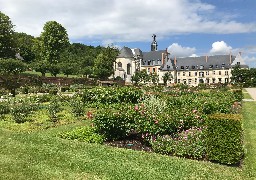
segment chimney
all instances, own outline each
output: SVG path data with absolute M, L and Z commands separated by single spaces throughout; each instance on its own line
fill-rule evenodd
M 175 67 L 177 63 L 176 57 L 175 55 L 174 62 Z
M 164 57 L 165 53 L 162 53 L 162 64 L 166 63 L 165 62 L 164 58 L 166 57 Z
M 232 64 L 232 59 L 231 50 L 230 53 L 230 64 Z
M 208 62 L 208 56 L 206 54 L 206 58 L 205 56 L 206 59 L 206 62 Z

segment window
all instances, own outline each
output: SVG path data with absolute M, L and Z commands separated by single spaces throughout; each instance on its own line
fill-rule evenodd
M 179 75 L 177 76 L 180 76 L 180 72 L 176 73 Z
M 215 75 L 215 71 L 213 71 L 213 75 Z
M 181 69 L 184 69 L 184 66 L 181 66 Z
M 191 72 L 189 72 L 189 76 L 191 76 Z
M 204 77 L 204 72 L 199 72 L 199 77 Z
M 197 83 L 197 78 L 195 78 L 195 83 Z
M 209 71 L 206 71 L 206 75 L 209 75 Z
M 189 66 L 186 66 L 186 70 L 190 69 L 189 68 Z
M 218 65 L 217 65 L 214 67 L 218 68 Z
M 197 72 L 195 72 L 195 76 L 197 76 Z
M 148 73 L 150 73 L 150 68 L 148 68 Z
M 205 67 L 202 65 L 200 65 L 200 69 L 203 69 Z
M 209 68 L 212 69 L 213 67 L 213 65 L 209 65 Z
M 225 75 L 228 75 L 228 71 L 225 71 Z
M 212 78 L 212 82 L 215 83 L 215 78 Z
M 148 65 L 152 64 L 151 63 L 151 60 L 148 60 Z
M 131 73 L 131 64 L 127 64 L 127 74 L 130 75 Z
M 227 78 L 225 78 L 225 83 L 228 83 L 229 79 Z
M 154 67 L 153 69 L 153 73 L 155 73 L 156 72 Z
M 222 78 L 218 78 L 220 84 L 222 82 Z
M 237 62 L 237 65 L 240 65 L 240 62 Z
M 190 79 L 188 79 L 188 84 L 191 84 L 192 82 L 192 80 Z
M 221 71 L 219 71 L 219 75 L 221 75 Z
M 116 63 L 118 64 L 118 68 L 122 68 L 122 63 L 120 62 Z
M 178 83 L 180 83 L 180 79 L 178 79 Z
M 192 69 L 195 69 L 195 66 L 192 66 Z
M 185 72 L 183 72 L 183 76 L 185 76 Z

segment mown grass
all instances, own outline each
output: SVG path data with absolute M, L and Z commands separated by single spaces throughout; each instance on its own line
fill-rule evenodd
M 31 71 L 26 71 L 23 73 L 21 74 L 28 74 L 41 76 L 43 75 L 39 72 Z M 55 77 L 50 73 L 46 73 L 45 76 L 46 77 Z M 61 73 L 62 74 L 57 74 L 57 77 L 67 77 L 66 75 L 65 75 Z M 67 76 L 70 78 L 75 78 L 80 76 L 74 75 L 71 75 Z
M 77 125 L 69 125 L 38 132 L 28 133 L 17 133 L 2 129 L 0 131 L 0 139 L 1 143 L 0 156 L 0 167 L 1 179 L 243 179 L 240 168 L 224 166 L 207 162 L 202 162 L 172 157 L 164 156 L 152 153 L 140 152 L 110 147 L 104 145 L 90 144 L 77 141 L 71 141 L 57 138 L 56 136 L 58 133 L 75 127 Z
M 245 176 L 245 177 L 249 178 L 253 178 L 256 179 L 256 110 L 255 112 L 256 106 L 256 102 L 243 102 L 243 110 L 244 122 L 243 124 L 244 128 L 245 140 L 245 147 L 246 153 L 243 168 Z

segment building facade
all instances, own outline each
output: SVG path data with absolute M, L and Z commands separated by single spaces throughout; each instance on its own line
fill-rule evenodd
M 120 77 L 126 81 L 127 83 L 131 83 L 131 78 L 133 74 L 137 71 L 145 70 L 148 74 L 152 73 L 158 75 L 159 83 L 163 83 L 163 76 L 167 73 L 172 75 L 168 83 L 173 84 L 179 83 L 186 84 L 190 86 L 196 86 L 200 83 L 210 84 L 223 83 L 230 83 L 232 74 L 231 75 L 231 71 L 234 66 L 238 65 L 242 68 L 249 68 L 245 63 L 241 56 L 241 52 L 236 56 L 230 55 L 232 54 L 226 55 L 202 56 L 198 57 L 171 58 L 167 50 L 157 50 L 156 35 L 153 35 L 153 40 L 151 44 L 151 52 L 142 52 L 139 48 L 131 49 L 127 47 L 123 47 L 120 51 L 120 53 L 118 56 L 114 65 L 115 71 L 114 77 Z

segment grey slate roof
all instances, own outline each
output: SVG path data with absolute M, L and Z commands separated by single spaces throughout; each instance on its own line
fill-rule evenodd
M 143 56 L 143 55 L 142 51 L 138 48 L 136 48 L 132 49 L 132 50 L 135 57 L 139 57 L 142 58 Z
M 133 58 L 133 54 L 131 49 L 127 47 L 124 46 L 120 51 L 119 55 L 116 57 L 121 58 Z
M 143 65 L 141 66 L 146 65 L 160 65 L 162 64 L 161 59 L 162 61 L 162 53 L 166 53 L 166 51 L 164 50 L 160 50 L 158 51 L 153 51 L 147 52 L 143 52 L 143 59 L 141 64 Z
M 206 56 L 197 57 L 193 57 L 177 58 L 176 62 L 176 70 L 188 70 L 213 69 L 223 69 L 230 68 L 233 61 L 234 61 L 235 57 L 236 56 L 231 56 L 231 63 L 230 60 L 230 55 L 216 55 L 214 56 L 208 56 L 206 62 Z

